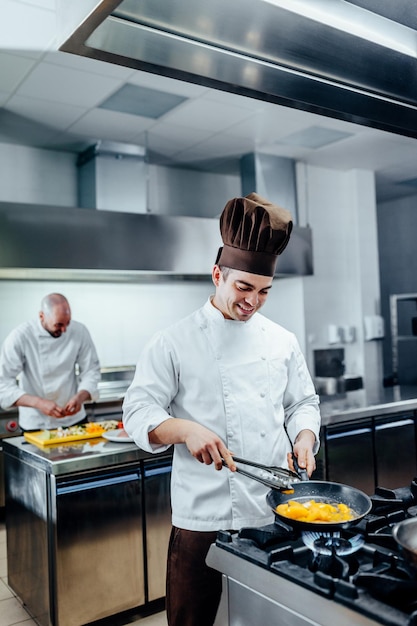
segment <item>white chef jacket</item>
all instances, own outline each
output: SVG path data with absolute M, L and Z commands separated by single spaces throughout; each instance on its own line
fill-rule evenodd
M 52 400 L 62 407 L 81 389 L 88 391 L 94 401 L 98 399 L 98 383 L 100 379 L 100 367 L 95 347 L 88 330 L 83 324 L 72 320 L 65 333 L 55 339 L 42 326 L 39 318 L 22 324 L 12 331 L 4 341 L 0 354 L 0 406 L 8 411 L 22 395 L 28 394 Z M 77 414 L 57 419 L 45 415 L 37 409 L 30 407 L 19 407 L 19 425 L 25 429 L 50 429 L 72 425 L 82 420 L 87 415 L 83 406 Z M 74 368 L 78 363 L 79 373 L 78 377 Z M 19 375 L 19 382 L 15 379 Z
M 165 451 L 169 446 L 150 445 L 148 433 L 171 416 L 198 422 L 218 434 L 235 455 L 265 464 L 287 467 L 286 455 L 299 432 L 309 428 L 316 436 L 315 453 L 318 449 L 320 421 L 319 402 L 301 350 L 294 335 L 258 313 L 246 322 L 225 319 L 209 300 L 202 308 L 154 337 L 141 354 L 133 380 L 126 394 L 123 406 L 125 428 L 141 449 L 156 453 Z M 175 444 L 171 483 L 172 525 L 188 530 L 209 531 L 262 525 L 272 522 L 274 517 L 266 502 L 267 487 L 226 468 L 216 472 L 214 465 L 201 464 L 191 455 L 185 444 Z

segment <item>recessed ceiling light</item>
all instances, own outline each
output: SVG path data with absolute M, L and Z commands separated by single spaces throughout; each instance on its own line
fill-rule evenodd
M 180 104 L 187 99 L 185 97 L 148 88 L 130 84 L 126 84 L 116 92 L 99 105 L 99 108 L 108 109 L 114 111 L 131 114 L 154 119 L 157 119 Z
M 344 132 L 317 126 L 313 126 L 303 130 L 292 134 L 280 139 L 278 143 L 286 144 L 315 149 L 320 148 L 354 135 L 350 133 Z

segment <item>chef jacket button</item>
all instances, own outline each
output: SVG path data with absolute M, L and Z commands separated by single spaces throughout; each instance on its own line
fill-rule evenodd
M 263 399 L 266 395 L 265 392 L 261 392 L 260 395 Z
M 265 361 L 266 359 L 266 357 L 265 356 L 261 356 L 261 360 Z
M 266 432 L 265 431 L 261 431 L 260 433 L 261 437 L 265 437 L 266 436 Z
M 224 391 L 224 397 L 228 397 L 229 393 L 230 392 Z

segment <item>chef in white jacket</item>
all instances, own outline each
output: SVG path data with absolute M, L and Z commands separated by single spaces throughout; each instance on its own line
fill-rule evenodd
M 71 310 L 68 300 L 62 294 L 52 293 L 43 297 L 38 318 L 25 322 L 17 327 L 6 337 L 0 352 L 0 404 L 3 409 L 10 409 L 16 405 L 19 409 L 19 425 L 24 430 L 54 429 L 80 423 L 86 419 L 85 401 L 98 399 L 98 383 L 101 377 L 98 357 L 88 329 L 81 323 L 71 319 Z
M 301 468 L 306 468 L 309 475 L 314 471 L 319 442 L 320 416 L 318 398 L 295 335 L 258 313 L 272 287 L 277 257 L 288 244 L 292 227 L 291 214 L 254 193 L 244 198 L 235 198 L 227 203 L 220 219 L 220 229 L 224 245 L 220 248 L 212 274 L 215 292 L 202 307 L 181 321 L 154 336 L 140 355 L 134 378 L 124 400 L 124 427 L 142 449 L 159 454 L 174 445 L 171 491 L 172 509 L 172 527 L 167 566 L 167 613 L 169 626 L 213 626 L 221 594 L 221 574 L 205 565 L 205 557 L 219 530 L 230 530 L 272 523 L 273 515 L 266 502 L 268 488 L 235 472 L 234 455 L 269 465 L 288 467 L 292 450 Z M 222 458 L 230 469 L 222 469 Z

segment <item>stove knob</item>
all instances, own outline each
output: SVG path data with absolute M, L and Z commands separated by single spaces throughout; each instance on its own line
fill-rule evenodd
M 14 432 L 18 430 L 18 422 L 14 420 L 11 420 L 6 423 L 6 430 L 9 432 Z

